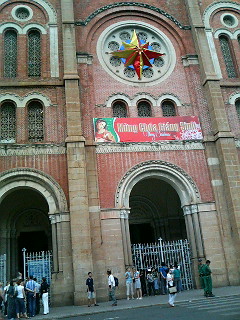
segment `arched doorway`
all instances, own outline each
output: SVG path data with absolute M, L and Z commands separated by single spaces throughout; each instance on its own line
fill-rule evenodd
M 48 215 L 49 209 L 48 204 L 44 197 L 36 190 L 24 187 L 26 188 L 21 188 L 13 189 L 6 194 L 0 205 L 1 220 L 0 221 L 0 228 L 5 230 L 7 237 L 4 243 L 1 244 L 2 250 L 8 252 L 8 258 L 12 262 L 9 264 L 10 268 L 8 272 L 10 277 L 15 277 L 18 271 L 23 272 L 23 262 L 22 249 L 26 248 L 28 252 L 38 252 L 52 249 L 51 227 Z
M 180 199 L 176 191 L 170 184 L 163 180 L 156 178 L 150 178 L 141 180 L 135 184 L 131 191 L 129 201 L 130 210 L 129 217 L 129 223 L 131 243 L 148 243 L 157 242 L 159 238 L 161 238 L 166 241 L 170 241 L 182 239 L 186 239 L 187 235 L 183 210 L 181 207 Z

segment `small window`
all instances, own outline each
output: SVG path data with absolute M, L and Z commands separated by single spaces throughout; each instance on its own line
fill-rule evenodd
M 15 78 L 17 75 L 17 32 L 13 30 L 7 30 L 4 35 L 4 77 L 9 78 Z
M 40 32 L 36 30 L 33 30 L 29 32 L 28 37 L 28 76 L 31 77 L 40 77 L 41 75 L 41 39 Z
M 228 78 L 236 78 L 237 76 L 236 71 L 234 65 L 233 59 L 230 46 L 229 39 L 225 36 L 220 36 L 219 38 L 221 49 L 225 64 L 227 73 L 228 74 Z
M 122 118 L 126 118 L 127 116 L 127 109 L 125 103 L 120 101 L 121 102 L 115 102 L 113 105 L 113 117 Z
M 12 143 L 16 142 L 16 109 L 15 105 L 11 102 L 4 102 L 1 107 L 0 112 L 0 121 L 1 125 L 0 130 L 0 142 L 3 143 Z
M 138 111 L 138 117 L 150 117 L 152 116 L 151 107 L 149 103 L 145 101 L 140 101 L 142 102 L 139 102 L 137 107 Z
M 164 101 L 162 104 L 162 109 L 163 117 L 169 117 L 176 116 L 176 110 L 173 102 L 169 101 Z
M 40 142 L 44 140 L 44 122 L 43 107 L 41 103 L 37 101 L 34 101 L 29 104 L 28 109 L 28 140 L 31 142 Z
M 240 99 L 238 99 L 235 104 L 236 109 L 239 121 L 240 121 Z

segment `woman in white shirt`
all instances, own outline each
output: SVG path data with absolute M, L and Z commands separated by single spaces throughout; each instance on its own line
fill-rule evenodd
M 16 307 L 17 319 L 20 319 L 20 312 L 27 320 L 28 318 L 26 312 L 25 304 L 26 298 L 25 292 L 22 280 L 18 280 L 17 283 L 16 291 L 17 291 L 16 303 Z
M 169 289 L 170 288 L 174 286 L 173 281 L 173 276 L 170 272 L 170 269 L 167 269 L 166 271 L 167 275 L 166 279 L 168 291 Z M 176 299 L 176 293 L 170 293 L 169 291 L 169 298 L 168 302 L 170 307 L 174 307 L 175 297 Z

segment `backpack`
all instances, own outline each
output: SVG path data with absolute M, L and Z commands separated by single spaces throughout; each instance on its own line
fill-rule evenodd
M 115 285 L 115 287 L 118 287 L 119 283 L 119 281 L 117 277 L 114 277 Z

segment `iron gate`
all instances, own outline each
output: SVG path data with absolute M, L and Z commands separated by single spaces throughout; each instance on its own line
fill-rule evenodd
M 0 255 L 0 283 L 1 281 L 4 285 L 5 287 L 6 283 L 6 254 L 2 254 L 4 255 Z
M 51 282 L 52 261 L 52 252 L 50 251 L 44 251 L 38 252 L 28 253 L 25 248 L 21 250 L 23 251 L 24 270 L 24 279 L 27 276 L 33 275 L 33 277 L 37 278 L 38 281 L 41 282 L 42 276 L 46 278 L 48 283 L 50 284 Z
M 132 247 L 133 264 L 139 269 L 145 270 L 153 267 L 159 269 L 163 260 L 167 265 L 174 264 L 176 261 L 180 267 L 181 273 L 182 286 L 184 290 L 188 290 L 193 288 L 193 284 L 191 266 L 191 256 L 189 244 L 188 240 L 167 241 L 163 241 L 159 238 L 159 242 L 155 243 L 147 244 L 133 244 Z

